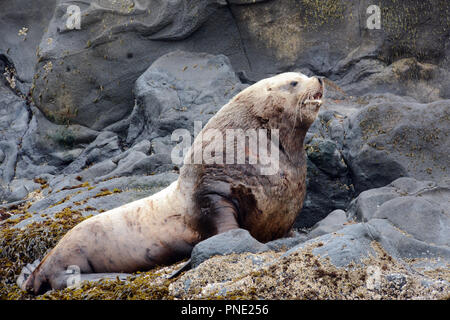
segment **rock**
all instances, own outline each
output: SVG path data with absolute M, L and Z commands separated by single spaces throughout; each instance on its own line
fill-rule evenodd
M 319 221 L 326 217 L 330 212 L 336 209 L 345 209 L 351 201 L 354 192 L 351 180 L 350 180 L 349 176 L 334 178 L 327 174 L 323 171 L 316 167 L 314 163 L 308 159 L 307 162 L 307 178 L 306 182 L 307 186 L 307 191 L 302 209 L 295 223 L 295 227 L 300 228 L 309 228 L 313 226 Z
M 268 1 L 266 0 L 223 0 L 224 5 L 225 4 L 230 3 L 228 4 L 244 5 L 256 3 L 261 2 Z
M 440 202 L 431 202 L 430 196 L 423 198 L 419 196 L 406 196 L 399 198 L 393 199 L 384 203 L 374 214 L 374 219 L 387 219 L 393 226 L 401 229 L 416 239 L 426 242 L 444 246 L 450 246 L 450 218 L 448 214 L 450 211 L 450 202 L 445 203 L 441 194 L 439 198 Z M 448 200 L 450 197 L 450 189 L 443 193 Z
M 95 164 L 102 162 L 104 160 L 112 158 L 120 154 L 122 151 L 119 145 L 119 139 L 117 135 L 113 133 L 108 131 L 104 131 L 99 134 L 93 142 L 83 149 L 82 153 L 77 157 L 75 161 L 71 162 L 68 166 L 64 168 L 63 173 L 75 173 L 80 171 L 86 167 Z
M 209 0 L 194 0 L 187 7 L 184 1 L 176 0 L 169 3 L 155 3 L 151 0 L 114 2 L 93 1 L 79 5 L 81 12 L 81 30 L 68 30 L 66 24 L 68 17 L 67 8 L 71 2 L 66 0 L 59 0 L 52 19 L 39 47 L 39 62 L 36 68 L 36 79 L 33 94 L 34 101 L 46 116 L 59 123 L 64 123 L 68 120 L 95 130 L 103 129 L 128 116 L 133 108 L 132 88 L 137 78 L 159 57 L 177 49 L 209 52 L 213 54 L 229 52 L 238 67 L 245 60 L 238 37 L 238 32 L 227 8 L 221 8 L 217 1 Z M 220 11 L 212 21 L 205 21 L 216 11 Z M 213 39 L 221 39 L 220 44 Z M 202 30 L 195 32 L 202 25 Z
M 77 175 L 81 177 L 82 181 L 95 181 L 100 177 L 101 177 L 105 176 L 111 172 L 117 167 L 117 163 L 115 163 L 110 159 L 106 160 L 104 160 L 104 161 L 94 165 L 84 170 Z
M 7 141 L 12 143 L 19 144 L 28 127 L 30 115 L 24 100 L 19 97 L 9 88 L 2 83 L 0 83 L 0 127 L 2 130 L 2 134 L 0 137 L 0 141 Z
M 13 178 L 15 174 L 15 170 L 17 161 L 17 156 L 18 150 L 17 145 L 12 142 L 0 141 L 0 147 L 2 151 L 3 156 L 3 160 L 0 164 L 0 169 L 1 179 L 0 184 L 7 185 Z
M 391 288 L 397 290 L 402 290 L 402 288 L 406 285 L 407 281 L 407 279 L 406 275 L 402 274 L 390 274 L 386 276 L 386 280 L 391 284 Z
M 242 253 L 246 252 L 253 253 L 257 253 L 269 250 L 269 247 L 253 238 L 247 230 L 241 229 L 234 229 L 229 231 L 209 238 L 197 244 L 194 248 L 191 254 L 191 266 L 195 268 L 206 260 L 216 255 L 225 255 L 233 253 Z
M 171 294 L 178 298 L 184 296 L 194 294 L 198 297 L 214 293 L 224 297 L 229 293 L 233 291 L 233 285 L 237 279 L 251 272 L 258 272 L 262 268 L 275 262 L 279 254 L 274 252 L 266 252 L 257 254 L 248 253 L 221 255 L 212 257 L 196 267 L 184 273 L 176 280 L 170 284 L 168 288 Z
M 353 201 L 347 213 L 348 218 L 363 221 L 373 240 L 377 241 L 394 257 L 405 259 L 426 259 L 420 262 L 420 267 L 430 267 L 434 270 L 437 266 L 432 259 L 443 262 L 450 261 L 450 221 L 449 217 L 450 207 L 449 184 L 443 181 L 439 184 L 429 181 L 418 181 L 411 178 L 401 178 L 384 187 L 363 192 Z M 341 233 L 344 229 L 336 232 Z
M 201 127 L 231 98 L 246 86 L 241 84 L 232 68 L 228 59 L 224 55 L 215 56 L 203 53 L 196 53 L 177 51 L 163 56 L 156 61 L 152 65 L 136 82 L 135 91 L 137 102 L 133 111 L 129 118 L 129 125 L 126 143 L 135 144 L 143 140 L 149 140 L 152 144 L 152 156 L 140 160 L 137 164 L 143 171 L 152 172 L 160 172 L 174 169 L 174 164 L 171 158 L 172 149 L 179 141 L 171 141 L 172 133 L 178 129 L 187 129 L 194 136 L 194 121 L 199 121 Z
M 445 261 L 446 263 L 450 263 L 450 248 L 446 245 L 438 245 L 415 238 L 402 229 L 394 225 L 383 219 L 372 219 L 367 223 L 372 227 L 374 239 L 380 243 L 393 257 L 399 257 L 405 259 L 423 259 L 424 264 L 422 266 L 429 264 L 434 265 L 433 260 Z
M 353 183 L 357 194 L 365 190 L 384 186 L 398 178 L 407 176 L 422 180 L 432 180 L 437 181 L 448 178 L 447 169 L 450 163 L 446 151 L 450 148 L 449 127 L 449 120 L 450 100 L 443 100 L 427 104 L 420 104 L 407 99 L 394 101 L 388 96 L 373 99 L 362 109 L 350 117 L 343 150 L 343 154 L 351 173 Z
M 62 189 L 58 192 L 52 192 L 42 199 L 34 202 L 27 211 L 33 215 L 14 226 L 17 228 L 22 228 L 35 221 L 42 221 L 51 217 L 67 208 L 79 212 L 85 216 L 92 214 L 94 215 L 151 195 L 161 190 L 177 179 L 177 175 L 173 173 L 165 173 L 152 176 L 134 176 L 111 179 L 98 183 L 92 187 L 88 184 L 84 184 L 79 182 L 78 186 Z
M 270 250 L 279 251 L 283 251 L 288 250 L 307 240 L 307 237 L 303 235 L 298 235 L 300 236 L 285 238 L 275 240 L 265 243 L 269 248 Z
M 305 139 L 305 144 L 307 156 L 307 191 L 302 210 L 296 220 L 295 227 L 300 228 L 310 228 L 319 221 L 326 217 L 332 211 L 338 209 L 346 209 L 353 198 L 354 192 L 353 181 L 344 157 L 343 150 L 344 139 L 347 128 L 344 122 L 347 116 L 341 112 L 355 113 L 357 109 L 353 107 L 347 111 L 343 110 L 342 104 L 335 108 L 327 98 L 327 103 L 319 113 L 318 117 L 311 127 Z
M 225 1 L 201 0 L 191 1 L 189 8 L 180 0 L 173 1 L 170 5 L 156 4 L 148 0 L 138 2 L 110 3 L 95 1 L 81 5 L 81 30 L 68 30 L 66 24 L 68 18 L 67 9 L 70 2 L 66 0 L 59 0 L 47 30 L 39 46 L 39 61 L 36 67 L 36 78 L 33 96 L 35 102 L 46 116 L 59 123 L 64 123 L 68 120 L 99 131 L 123 119 L 132 112 L 133 104 L 131 90 L 135 81 L 149 65 L 161 56 L 177 49 L 227 55 L 240 74 L 248 73 L 255 80 L 286 70 L 309 70 L 316 74 L 326 75 L 353 88 L 360 79 L 370 78 L 361 85 L 358 94 L 372 88 L 370 76 L 377 72 L 383 74 L 382 68 L 399 71 L 400 76 L 413 74 L 418 67 L 425 76 L 434 78 L 426 87 L 411 87 L 407 94 L 427 89 L 432 100 L 447 95 L 430 92 L 427 87 L 442 85 L 440 91 L 446 93 L 449 82 L 437 81 L 446 72 L 444 60 L 446 53 L 445 44 L 442 40 L 446 35 L 445 23 L 433 27 L 433 33 L 425 32 L 430 27 L 429 23 L 416 24 L 407 28 L 398 27 L 392 18 L 383 22 L 383 32 L 366 29 L 366 10 L 369 5 L 327 1 L 320 4 L 304 1 L 289 0 L 280 5 L 271 1 Z M 442 2 L 433 6 L 416 1 L 413 13 L 407 4 L 398 4 L 390 0 L 385 0 L 382 5 L 386 15 L 398 14 L 400 5 L 400 18 L 409 21 L 414 14 L 426 15 L 430 21 L 439 20 L 446 23 L 446 4 Z M 421 63 L 401 63 L 391 67 L 390 63 L 403 56 L 419 58 L 424 57 L 424 51 L 434 57 L 433 65 Z M 374 62 L 379 68 L 374 71 L 360 64 Z M 398 41 L 391 42 L 393 38 L 406 40 L 400 46 Z M 256 5 L 243 5 L 243 4 L 260 2 Z M 109 113 L 101 112 L 107 108 Z
M 369 257 L 369 255 L 375 255 L 375 252 L 371 245 L 372 241 L 374 241 L 373 237 L 367 225 L 360 223 L 358 224 L 350 225 L 343 228 L 336 232 L 323 235 L 307 241 L 287 251 L 284 256 L 290 255 L 310 245 L 316 245 L 317 247 L 312 250 L 313 254 L 323 259 L 329 258 L 331 263 L 338 267 L 345 267 L 351 264 L 361 264 L 364 259 Z
M 187 129 L 192 133 L 194 129 L 194 121 L 200 121 L 202 126 L 226 103 L 246 86 L 241 84 L 231 66 L 229 59 L 222 55 L 215 56 L 204 53 L 196 53 L 176 51 L 163 56 L 156 61 L 152 65 L 136 82 L 135 91 L 137 103 L 131 117 L 127 140 L 128 143 L 136 143 L 143 139 L 152 140 L 156 138 L 171 136 L 175 129 Z M 173 142 L 166 138 L 164 142 Z
M 368 221 L 374 218 L 401 219 L 402 215 L 419 214 L 413 219 L 419 219 L 421 211 L 433 215 L 433 212 L 450 212 L 449 203 L 445 199 L 450 193 L 448 182 L 444 181 L 438 184 L 432 181 L 419 181 L 412 178 L 399 178 L 388 185 L 380 188 L 368 190 L 360 194 L 351 204 L 347 213 L 350 217 L 359 221 Z M 418 201 L 416 206 L 427 205 L 431 206 L 430 208 L 411 211 L 415 206 L 414 201 Z M 400 204 L 406 202 L 401 199 L 407 199 L 406 204 L 404 204 L 407 208 L 401 208 Z M 423 201 L 427 201 L 426 205 Z M 393 200 L 397 201 L 391 202 Z
M 50 19 L 54 11 L 56 0 L 36 0 L 31 2 L 26 0 L 8 1 L 2 1 L 0 17 L 0 30 L 2 30 L 0 37 L 0 55 L 7 55 L 12 62 L 16 70 L 19 81 L 31 82 L 33 77 L 33 72 L 35 64 L 37 60 L 36 53 L 36 49 L 40 42 Z M 26 28 L 23 33 L 19 32 L 24 28 Z
M 371 59 L 364 59 L 356 63 L 338 83 L 347 93 L 356 96 L 360 96 L 370 92 L 372 94 L 389 92 L 398 95 L 414 97 L 417 101 L 424 103 L 450 98 L 450 88 L 447 80 L 441 81 L 449 78 L 448 71 L 432 64 L 422 63 L 418 62 L 415 58 L 406 58 L 394 62 L 389 65 L 377 60 Z M 361 75 L 368 75 L 366 76 L 361 79 Z
M 390 0 L 383 0 L 378 4 L 382 10 L 382 30 L 371 30 L 367 28 L 367 9 L 372 3 L 365 1 L 359 4 L 349 2 L 325 1 L 321 3 L 289 0 L 280 4 L 273 1 L 262 2 L 254 6 L 230 6 L 244 40 L 247 56 L 253 74 L 264 73 L 276 73 L 279 69 L 285 70 L 294 66 L 300 69 L 307 68 L 317 74 L 329 76 L 334 80 L 340 78 L 361 60 L 382 61 L 386 64 L 403 57 L 423 57 L 422 52 L 433 56 L 438 63 L 445 67 L 446 41 L 439 41 L 445 38 L 447 21 L 444 12 L 449 5 L 444 1 L 432 4 L 419 1 L 400 3 Z M 414 17 L 426 15 L 430 21 L 439 21 L 443 24 L 434 30 L 436 34 L 430 35 L 427 23 L 414 23 Z M 371 70 L 354 74 L 355 82 L 371 75 Z
M 364 192 L 353 202 L 347 214 L 359 221 L 368 221 L 375 231 L 374 236 L 389 252 L 403 258 L 434 258 L 450 261 L 450 221 L 449 217 L 450 209 L 450 191 L 449 184 L 444 182 L 439 184 L 429 181 L 419 181 L 409 178 L 401 178 L 385 187 Z
M 333 178 L 342 177 L 347 175 L 348 168 L 341 154 L 338 149 L 336 142 L 326 139 L 322 139 L 314 138 L 307 144 L 307 155 L 309 159 L 313 162 L 316 167 L 324 172 L 328 175 Z
M 22 179 L 17 179 L 12 181 L 9 185 L 9 190 L 10 188 L 11 194 L 9 198 L 8 197 L 8 202 L 12 202 L 24 199 L 29 193 L 34 191 L 40 189 L 41 185 L 37 183 L 32 180 Z
M 334 211 L 329 214 L 322 220 L 313 226 L 311 231 L 307 235 L 307 239 L 311 239 L 327 234 L 332 233 L 343 228 L 348 222 L 345 211 L 339 209 Z
M 340 267 L 349 265 L 351 261 L 358 262 L 372 254 L 374 249 L 373 243 L 377 242 L 395 259 L 408 259 L 413 267 L 417 262 L 410 259 L 419 259 L 417 267 L 431 269 L 435 269 L 450 262 L 450 221 L 449 217 L 450 209 L 450 191 L 449 184 L 445 182 L 439 184 L 428 181 L 417 181 L 411 178 L 401 178 L 382 188 L 365 191 L 353 201 L 347 214 L 340 210 L 335 211 L 322 221 L 317 224 L 308 235 L 309 240 L 288 251 L 286 256 L 311 244 L 321 244 L 312 251 L 323 258 L 329 257 L 333 264 Z M 364 222 L 346 226 L 347 217 Z
M 19 146 L 26 131 L 28 129 L 29 115 L 25 102 L 20 98 L 9 88 L 0 83 L 0 128 L 1 132 L 0 139 L 0 185 L 6 188 L 10 181 L 14 178 L 16 169 Z
M 325 260 L 316 258 L 311 252 L 311 246 L 288 256 L 280 257 L 273 252 L 267 252 L 256 254 L 247 253 L 213 257 L 203 263 L 196 268 L 185 272 L 168 286 L 169 293 L 178 299 L 222 299 L 245 298 L 262 300 L 273 299 L 425 299 L 441 298 L 446 296 L 449 286 L 449 282 L 430 279 L 410 270 L 380 250 L 376 258 L 366 260 L 364 264 L 354 264 L 348 268 L 337 268 Z M 445 276 L 445 271 L 441 270 L 435 277 Z M 255 266 L 254 260 L 259 261 Z
M 96 139 L 98 132 L 94 131 L 82 126 L 76 125 L 57 125 L 51 122 L 37 109 L 32 107 L 33 116 L 29 124 L 29 127 L 22 139 L 21 149 L 18 157 L 16 174 L 18 178 L 26 178 L 31 179 L 40 174 L 56 174 L 82 154 L 82 149 L 88 144 Z

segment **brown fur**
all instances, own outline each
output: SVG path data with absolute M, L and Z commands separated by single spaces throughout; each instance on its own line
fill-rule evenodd
M 157 194 L 106 212 L 83 222 L 70 231 L 42 261 L 22 287 L 38 293 L 50 287 L 58 289 L 66 285 L 61 275 L 69 265 L 78 265 L 83 273 L 122 272 L 145 271 L 157 265 L 169 264 L 187 257 L 196 243 L 213 235 L 235 228 L 245 228 L 258 240 L 264 242 L 285 236 L 290 232 L 296 217 L 302 206 L 305 193 L 306 165 L 303 141 L 308 129 L 315 119 L 320 105 L 305 102 L 324 90 L 319 80 L 294 73 L 287 73 L 260 81 L 237 95 L 210 120 L 203 130 L 216 129 L 223 134 L 229 129 L 279 129 L 280 136 L 279 155 L 279 171 L 273 175 L 259 175 L 260 164 L 185 164 L 181 169 L 180 178 L 169 187 Z M 218 141 L 201 141 L 198 137 L 193 146 L 210 147 Z M 193 147 L 186 157 L 187 161 L 193 157 Z M 247 161 L 252 150 L 246 149 L 245 153 Z

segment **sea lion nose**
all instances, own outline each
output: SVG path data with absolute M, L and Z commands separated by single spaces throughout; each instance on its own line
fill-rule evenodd
M 317 77 L 317 79 L 320 85 L 323 86 L 323 81 L 321 77 Z

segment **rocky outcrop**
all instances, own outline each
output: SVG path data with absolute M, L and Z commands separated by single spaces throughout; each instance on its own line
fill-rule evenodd
M 194 269 L 185 273 L 169 287 L 174 296 L 196 298 L 240 295 L 244 297 L 263 298 L 284 296 L 294 298 L 304 297 L 311 298 L 350 297 L 360 290 L 356 296 L 389 297 L 404 298 L 409 295 L 433 294 L 438 296 L 447 292 L 450 285 L 448 270 L 450 263 L 450 220 L 449 183 L 439 184 L 428 181 L 419 181 L 409 178 L 400 178 L 387 186 L 366 191 L 354 200 L 348 212 L 337 210 L 316 225 L 307 235 L 306 240 L 279 256 L 269 253 L 255 253 L 251 241 L 241 236 L 234 237 L 228 248 L 222 238 L 227 238 L 227 233 L 199 243 L 196 248 L 217 248 L 228 255 L 207 260 L 201 264 L 196 263 Z M 247 245 L 248 253 L 235 256 L 233 248 L 242 248 Z M 362 282 L 359 286 L 352 287 L 355 283 L 355 271 Z M 205 277 L 205 270 L 209 270 L 209 277 Z M 315 287 L 315 280 L 322 285 Z M 233 266 L 239 272 L 232 272 Z
M 136 82 L 134 90 L 136 100 L 136 104 L 130 117 L 130 124 L 127 132 L 126 143 L 135 144 L 145 138 L 155 143 L 155 153 L 166 153 L 175 145 L 171 140 L 172 133 L 178 129 L 187 129 L 194 135 L 194 121 L 200 122 L 200 126 L 204 126 L 213 115 L 234 96 L 245 88 L 234 71 L 228 58 L 222 55 L 215 56 L 203 53 L 195 53 L 180 51 L 176 51 L 163 56 L 154 62 L 151 66 Z
M 36 0 L 31 2 L 26 0 L 17 0 L 15 1 L 3 1 L 1 5 L 0 22 L 0 28 L 2 31 L 0 35 L 0 57 L 7 57 L 8 61 L 15 69 L 18 82 L 25 82 L 30 84 L 34 75 L 34 69 L 38 59 L 36 56 L 36 50 L 48 26 L 48 23 L 52 16 L 56 5 L 56 0 Z
M 302 271 L 303 262 L 295 262 L 296 252 L 327 255 L 334 269 L 351 261 L 364 261 L 381 252 L 372 244 L 377 242 L 384 252 L 402 265 L 386 275 L 386 286 L 404 286 L 404 275 L 419 265 L 406 260 L 427 256 L 423 266 L 431 268 L 431 259 L 448 259 L 448 177 L 450 141 L 449 1 L 379 1 L 381 29 L 367 29 L 369 1 L 350 2 L 338 0 L 314 1 L 178 0 L 169 2 L 148 0 L 93 1 L 6 1 L 0 4 L 0 114 L 0 220 L 6 220 L 0 227 L 21 238 L 19 248 L 29 248 L 28 235 L 33 234 L 39 245 L 13 264 L 15 268 L 23 262 L 30 263 L 57 239 L 36 238 L 42 232 L 25 231 L 19 236 L 9 226 L 46 229 L 52 221 L 71 221 L 56 229 L 62 232 L 81 219 L 154 193 L 176 179 L 179 167 L 171 161 L 171 153 L 176 141 L 171 140 L 174 129 L 187 129 L 194 136 L 194 120 L 204 124 L 233 96 L 257 80 L 285 71 L 297 71 L 326 77 L 327 90 L 322 111 L 306 137 L 306 152 L 308 157 L 307 196 L 295 226 L 302 229 L 291 237 L 263 244 L 264 250 L 291 251 L 283 259 L 292 259 Z M 279 257 L 257 253 L 244 261 L 258 268 Z M 80 8 L 80 29 L 68 26 L 67 21 L 75 17 L 67 11 L 72 4 Z M 15 247 L 2 255 L 14 256 Z
M 114 2 L 94 1 L 85 2 L 80 6 L 81 14 L 81 29 L 69 30 L 66 25 L 68 19 L 67 8 L 71 5 L 79 5 L 78 2 L 59 0 L 53 17 L 38 49 L 39 61 L 36 68 L 33 96 L 34 100 L 44 114 L 55 122 L 64 123 L 68 121 L 99 130 L 129 115 L 133 107 L 132 89 L 137 78 L 157 59 L 166 53 L 179 49 L 210 52 L 216 54 L 228 51 L 234 38 L 233 34 L 234 26 L 228 14 L 219 14 L 214 21 L 206 24 L 201 32 L 193 33 L 214 13 L 219 9 L 219 4 L 211 0 L 190 1 L 188 5 L 185 1 L 162 2 L 157 4 L 150 0 L 140 1 L 123 0 Z M 221 44 L 210 45 L 213 38 L 221 38 Z
M 445 152 L 450 146 L 449 132 L 450 100 L 443 100 L 428 104 L 419 104 L 412 100 L 394 101 L 374 98 L 362 110 L 352 116 L 349 120 L 344 149 L 344 153 L 350 168 L 355 187 L 358 192 L 371 188 L 383 186 L 398 177 L 407 176 L 425 180 L 439 180 L 448 178 L 447 168 L 450 162 Z

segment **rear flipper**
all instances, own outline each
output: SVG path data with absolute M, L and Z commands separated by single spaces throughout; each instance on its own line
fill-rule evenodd
M 16 282 L 19 287 L 20 288 L 25 291 L 27 291 L 27 289 L 25 285 L 27 281 L 33 272 L 40 263 L 40 260 L 36 260 L 31 264 L 27 264 L 22 270 Z
M 125 281 L 132 274 L 124 273 L 89 273 L 85 274 L 81 273 L 78 266 L 73 265 L 68 267 L 66 271 L 60 271 L 59 274 L 53 277 L 51 285 L 54 289 L 63 289 L 67 287 L 76 287 L 85 281 L 96 282 L 105 279 Z M 34 291 L 36 294 L 43 293 L 50 288 L 48 279 L 38 279 L 37 282 L 33 272 L 39 265 L 40 261 L 36 260 L 31 264 L 27 264 L 22 270 L 17 280 L 17 284 L 23 291 Z
M 133 274 L 123 273 L 81 273 L 78 266 L 73 265 L 68 267 L 65 271 L 59 273 L 53 281 L 52 286 L 59 289 L 67 288 L 71 288 L 78 287 L 81 283 L 85 281 L 92 282 L 97 282 L 101 280 L 117 280 L 124 281 Z
M 190 259 L 180 266 L 177 270 L 176 270 L 166 277 L 169 279 L 172 279 L 176 277 L 182 273 L 182 272 L 187 271 L 191 269 L 191 259 Z
M 101 280 L 117 280 L 124 281 L 133 274 L 123 273 L 101 273 L 79 274 L 73 274 L 63 273 L 58 280 L 63 284 L 70 288 L 79 286 L 82 282 L 86 281 L 91 282 L 97 282 Z

